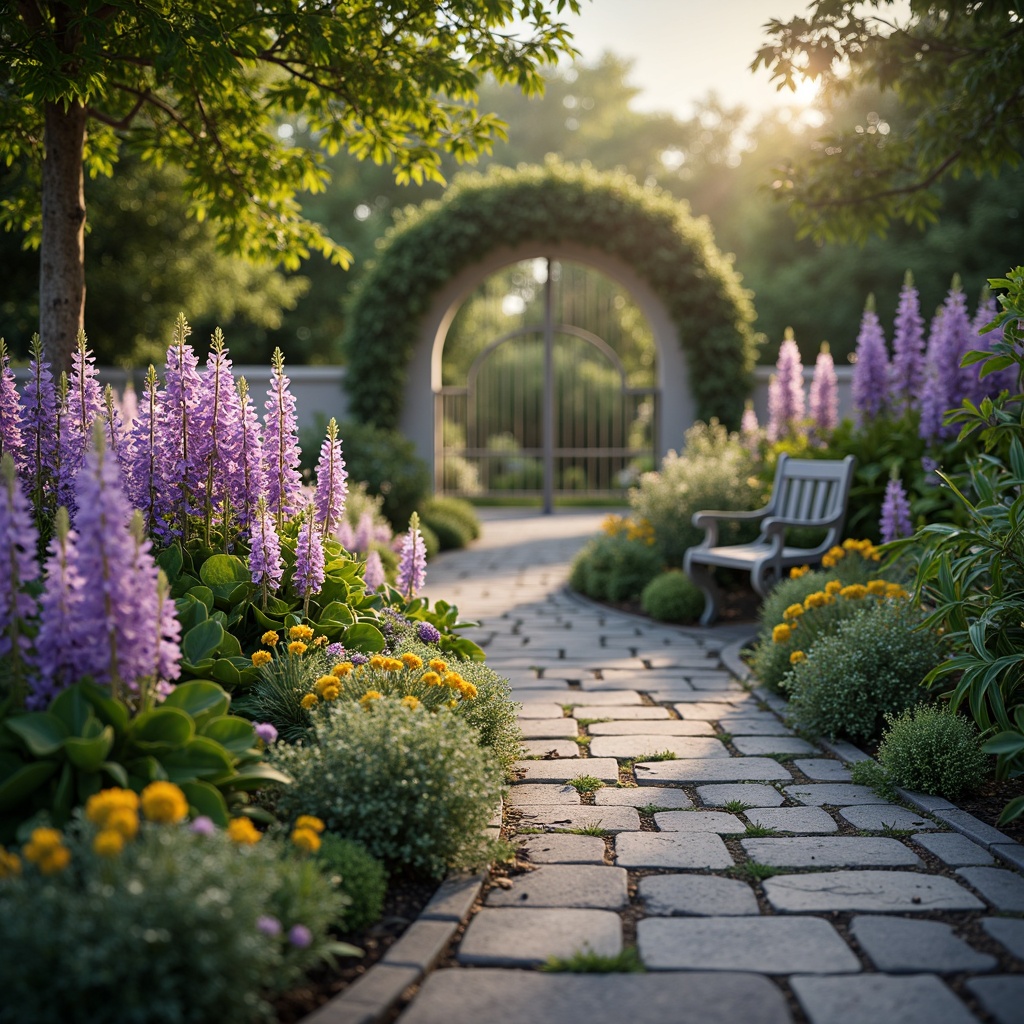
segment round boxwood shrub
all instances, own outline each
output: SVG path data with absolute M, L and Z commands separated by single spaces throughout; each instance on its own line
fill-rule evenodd
M 643 589 L 641 596 L 641 605 L 644 612 L 654 619 L 667 622 L 688 623 L 698 620 L 704 608 L 704 595 L 690 580 L 684 573 L 678 570 L 671 570 L 656 577 Z
M 978 730 L 973 723 L 945 707 L 921 705 L 897 716 L 886 715 L 887 727 L 878 750 L 878 760 L 889 778 L 895 785 L 914 791 L 941 796 L 953 801 L 978 789 L 988 774 L 989 760 L 982 751 Z
M 433 499 L 425 503 L 420 512 L 420 522 L 430 528 L 437 537 L 441 550 L 461 549 L 480 535 L 480 524 L 472 505 L 459 499 L 442 497 Z
M 317 859 L 325 875 L 333 880 L 337 878 L 337 885 L 348 897 L 351 902 L 344 912 L 343 923 L 346 930 L 359 931 L 376 922 L 380 917 L 387 890 L 387 874 L 382 863 L 371 855 L 363 844 L 326 831 L 321 838 L 321 846 L 317 853 Z
M 276 791 L 270 799 L 279 816 L 291 820 L 303 813 L 321 817 L 329 831 L 360 842 L 393 873 L 439 878 L 450 869 L 475 867 L 488 861 L 488 844 L 483 831 L 498 805 L 502 785 L 501 772 L 490 752 L 480 745 L 474 727 L 446 709 L 430 713 L 421 708 L 411 709 L 395 698 L 375 699 L 369 695 L 361 702 L 341 702 L 316 724 L 313 742 L 293 745 L 274 744 L 270 760 L 293 778 L 293 784 Z
M 577 555 L 570 573 L 570 586 L 582 594 L 601 601 L 622 602 L 638 600 L 647 584 L 663 571 L 663 564 L 657 549 L 640 540 L 631 540 L 623 535 L 601 535 L 589 541 Z
M 925 616 L 907 600 L 885 600 L 840 623 L 834 634 L 819 638 L 803 660 L 794 665 L 786 681 L 790 695 L 789 712 L 796 726 L 812 734 L 867 741 L 880 735 L 886 714 L 898 714 L 921 701 L 921 681 L 942 659 L 939 637 L 928 629 L 918 629 Z

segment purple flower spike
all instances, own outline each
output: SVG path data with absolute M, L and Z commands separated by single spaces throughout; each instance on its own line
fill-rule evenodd
M 862 423 L 875 418 L 884 410 L 889 388 L 889 368 L 885 337 L 874 308 L 873 297 L 869 297 L 868 303 L 863 314 L 857 344 L 852 386 L 854 401 Z
M 311 597 L 322 589 L 325 578 L 325 557 L 320 533 L 315 518 L 313 506 L 309 505 L 305 513 L 305 517 L 300 526 L 297 545 L 293 584 L 298 594 L 304 598 L 304 614 L 308 616 L 308 607 Z
M 313 938 L 312 932 L 307 926 L 300 924 L 296 924 L 289 930 L 288 937 L 289 943 L 296 948 L 301 949 L 306 949 L 312 944 Z
M 890 381 L 890 405 L 897 412 L 919 408 L 924 380 L 925 367 L 924 350 L 924 321 L 920 314 L 919 294 L 913 283 L 912 273 L 907 271 L 901 292 L 894 325 L 893 352 Z
M 56 488 L 58 451 L 57 396 L 49 364 L 43 360 L 41 343 L 37 334 L 32 341 L 32 358 L 29 368 L 29 377 L 23 390 L 24 408 L 21 429 L 26 452 L 28 481 L 32 490 L 33 503 L 37 509 L 55 510 L 56 504 Z
M 971 395 L 976 385 L 978 366 L 960 368 L 960 362 L 971 346 L 971 325 L 967 315 L 965 298 L 959 287 L 959 280 L 955 277 L 951 288 L 942 306 L 932 321 L 926 356 L 926 376 L 921 403 L 920 437 L 930 442 L 955 436 L 957 432 L 956 425 L 943 425 L 943 418 L 947 410 L 958 407 L 963 397 Z
M 322 445 L 316 472 L 316 489 L 315 496 L 316 522 L 321 526 L 321 538 L 325 539 L 331 535 L 342 516 L 347 492 L 347 474 L 341 448 L 336 420 L 332 418 L 328 424 L 327 435 Z
M 424 585 L 426 576 L 426 554 L 424 541 L 420 531 L 418 514 L 414 512 L 411 517 L 409 529 L 403 539 L 396 586 L 410 601 Z
M 237 390 L 241 411 L 240 433 L 241 439 L 241 478 L 243 490 L 238 513 L 239 521 L 243 528 L 249 528 L 254 520 L 257 503 L 266 492 L 266 472 L 262 426 L 249 396 L 248 384 L 242 376 L 237 382 Z
M 272 723 L 266 722 L 254 723 L 254 732 L 257 738 L 269 745 L 275 742 L 278 737 L 278 731 Z
M 428 622 L 421 622 L 417 628 L 417 635 L 420 640 L 425 643 L 436 643 L 441 639 L 441 635 L 435 626 Z
M 356 552 L 360 549 L 357 546 L 357 536 L 347 519 L 343 518 L 337 523 L 335 530 L 335 538 L 347 552 Z
M 284 570 L 281 554 L 279 537 L 265 499 L 260 497 L 256 507 L 255 517 L 250 533 L 250 544 L 249 567 L 253 583 L 263 588 L 264 608 L 270 591 L 276 591 L 280 585 Z
M 22 433 L 22 422 L 23 414 L 17 390 L 14 373 L 10 366 L 9 354 L 4 340 L 0 337 L 0 456 L 6 453 L 11 453 L 16 468 L 23 476 L 27 468 L 27 454 Z
M 284 519 L 297 511 L 301 506 L 301 478 L 299 473 L 300 455 L 298 444 L 294 397 L 289 390 L 290 379 L 284 374 L 284 358 L 280 348 L 275 348 L 272 358 L 272 377 L 265 404 L 265 440 L 264 451 L 267 468 L 266 494 L 270 510 L 276 517 L 278 529 L 283 525 Z
M 824 440 L 827 436 L 838 424 L 838 380 L 834 367 L 834 362 L 827 343 L 823 343 L 816 359 L 815 367 L 809 394 L 809 410 L 814 429 L 819 440 Z
M 894 477 L 887 482 L 880 520 L 880 530 L 883 543 L 888 543 L 901 537 L 910 536 L 913 532 L 908 498 L 900 480 Z
M 803 386 L 803 369 L 799 349 L 794 339 L 792 329 L 787 328 L 776 365 L 776 373 L 769 384 L 769 414 L 768 437 L 770 441 L 777 441 L 794 430 L 805 415 L 805 404 Z
M 373 514 L 368 508 L 361 514 L 355 530 L 352 550 L 362 553 L 368 552 L 375 538 L 375 526 Z
M 386 580 L 384 568 L 378 551 L 374 549 L 367 554 L 364 572 L 364 582 L 368 593 L 374 593 L 382 587 Z

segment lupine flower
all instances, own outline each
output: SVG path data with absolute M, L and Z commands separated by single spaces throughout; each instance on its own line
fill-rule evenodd
M 385 573 L 378 550 L 373 549 L 367 554 L 364 572 L 364 581 L 367 592 L 373 593 L 380 589 L 386 581 Z
M 270 591 L 276 591 L 282 580 L 284 569 L 281 555 L 279 538 L 265 498 L 261 497 L 257 503 L 254 520 L 250 530 L 250 544 L 249 567 L 253 583 L 263 588 L 263 604 L 265 608 Z
M 996 318 L 998 310 L 996 298 L 985 288 L 971 324 L 974 340 L 971 347 L 984 351 L 992 351 L 996 343 L 1002 340 L 1004 333 L 1002 328 L 983 333 L 983 329 Z M 1019 368 L 1016 363 L 979 380 L 974 398 L 977 403 L 987 396 L 994 396 L 1004 389 L 1013 395 L 1019 391 Z M 981 370 L 977 365 L 975 369 Z
M 928 442 L 955 436 L 957 429 L 955 425 L 942 425 L 946 410 L 959 406 L 962 397 L 974 389 L 970 375 L 977 374 L 977 367 L 960 368 L 960 362 L 971 346 L 971 326 L 967 315 L 965 298 L 959 288 L 959 280 L 955 276 L 953 284 L 942 306 L 932 320 L 926 356 L 926 373 L 921 402 L 921 417 L 919 435 Z
M 913 531 L 908 498 L 900 480 L 894 476 L 887 483 L 880 519 L 880 532 L 883 543 L 888 543 L 901 537 L 909 536 Z
M 236 384 L 241 413 L 240 433 L 241 437 L 241 469 L 243 493 L 237 519 L 243 528 L 248 528 L 253 520 L 258 501 L 266 492 L 266 472 L 263 435 L 261 424 L 249 396 L 248 385 L 243 376 Z
M 16 469 L 24 475 L 26 469 L 27 457 L 22 431 L 22 419 L 23 415 L 13 371 L 10 366 L 9 354 L 4 340 L 0 337 L 0 456 L 6 453 L 11 453 Z
M 265 404 L 264 454 L 267 468 L 266 494 L 269 508 L 276 517 L 278 529 L 283 525 L 284 519 L 299 510 L 302 486 L 299 471 L 300 460 L 295 413 L 295 399 L 289 390 L 290 379 L 284 374 L 284 358 L 280 348 L 275 348 L 272 358 L 272 377 Z
M 56 385 L 56 415 L 55 419 L 56 441 L 55 476 L 56 504 L 66 506 L 73 520 L 76 509 L 75 480 L 82 461 L 84 449 L 80 448 L 78 436 L 74 429 L 68 426 L 72 416 L 69 378 L 66 372 L 61 372 Z
M 347 474 L 341 448 L 336 420 L 332 418 L 328 424 L 327 436 L 323 442 L 316 471 L 317 480 L 315 497 L 316 521 L 321 526 L 321 538 L 325 539 L 330 536 L 343 513 L 347 491 Z
M 919 407 L 924 379 L 925 362 L 924 353 L 924 321 L 920 314 L 919 294 L 913 283 L 913 277 L 909 269 L 905 276 L 894 323 L 893 350 L 890 379 L 890 406 L 898 412 Z
M 300 526 L 297 544 L 293 584 L 298 594 L 304 598 L 304 614 L 308 615 L 308 607 L 310 598 L 322 589 L 325 578 L 325 563 L 323 546 L 315 518 L 313 506 L 310 505 Z
M 30 640 L 22 631 L 21 621 L 35 617 L 37 607 L 35 598 L 26 590 L 26 585 L 38 579 L 39 569 L 36 559 L 38 536 L 33 520 L 31 508 L 17 477 L 12 453 L 6 452 L 0 460 L 0 657 L 8 660 L 18 698 L 23 702 L 25 695 L 26 660 L 30 647 Z
M 756 452 L 760 437 L 760 428 L 752 402 L 747 401 L 741 418 L 740 433 L 741 444 L 750 452 Z
M 441 634 L 434 625 L 428 622 L 420 622 L 417 628 L 417 635 L 420 640 L 425 643 L 437 643 L 441 638 Z
M 874 300 L 870 295 L 863 314 L 856 346 L 856 361 L 854 367 L 852 386 L 854 402 L 862 422 L 870 421 L 884 410 L 889 388 L 889 368 L 885 337 L 874 308 Z
M 138 398 L 132 381 L 128 379 L 119 399 L 119 405 L 122 423 L 126 431 L 130 428 L 138 414 Z
M 161 428 L 161 419 L 164 409 L 155 367 L 151 364 L 148 368 L 143 391 L 143 399 L 128 433 L 124 447 L 125 487 L 133 506 L 142 511 L 148 530 L 165 539 L 172 536 L 169 521 L 173 514 L 172 486 L 165 478 L 166 469 L 176 458 L 176 445 L 169 443 L 169 432 Z
M 826 341 L 822 345 L 816 360 L 815 367 L 809 393 L 809 411 L 815 432 L 821 440 L 838 426 L 838 381 L 829 347 Z
M 776 441 L 790 433 L 805 416 L 805 404 L 803 386 L 803 370 L 800 353 L 791 328 L 787 328 L 776 365 L 776 374 L 772 377 L 769 387 L 769 414 L 768 437 L 770 441 Z
M 37 510 L 50 510 L 56 507 L 56 472 L 58 433 L 57 422 L 56 393 L 49 364 L 44 361 L 40 339 L 37 334 L 32 340 L 32 357 L 29 368 L 29 377 L 23 390 L 24 405 L 21 427 L 22 437 L 26 452 L 27 470 L 32 487 L 32 501 Z
M 334 536 L 337 541 L 346 551 L 353 552 L 359 551 L 357 544 L 357 536 L 347 519 L 343 518 L 336 525 Z
M 376 526 L 372 512 L 368 509 L 362 512 L 356 527 L 353 540 L 354 550 L 360 553 L 367 553 L 375 539 Z
M 964 398 L 969 398 L 977 392 L 979 367 L 975 365 L 964 367 L 960 365 L 964 357 L 972 348 L 976 347 L 977 333 L 973 328 L 967 308 L 966 297 L 961 288 L 958 276 L 954 276 L 953 282 L 944 302 L 944 329 L 947 333 L 947 343 L 953 363 L 957 384 L 951 396 L 950 407 L 958 407 Z
M 424 586 L 426 575 L 426 553 L 424 541 L 419 528 L 419 518 L 417 513 L 413 511 L 408 531 L 403 539 L 396 586 L 409 600 Z
M 102 418 L 106 432 L 107 444 L 111 452 L 117 459 L 122 470 L 122 475 L 126 472 L 127 450 L 124 444 L 125 432 L 120 410 L 112 387 L 108 383 L 103 391 L 103 401 Z

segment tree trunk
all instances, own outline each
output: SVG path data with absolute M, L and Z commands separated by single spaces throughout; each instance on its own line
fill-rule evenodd
M 40 257 L 40 334 L 44 352 L 55 373 L 69 368 L 78 333 L 84 326 L 85 283 L 84 266 L 84 234 L 86 218 L 84 192 L 84 147 L 87 116 L 84 106 L 74 102 L 66 108 L 57 104 L 46 104 L 44 137 L 45 155 L 42 167 L 42 233 Z

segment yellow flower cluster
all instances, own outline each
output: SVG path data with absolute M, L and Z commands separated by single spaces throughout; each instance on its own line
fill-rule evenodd
M 807 563 L 798 567 L 792 567 L 789 573 L 789 577 L 793 579 L 799 578 L 805 575 L 810 571 L 810 567 Z
M 139 797 L 134 791 L 117 788 L 103 790 L 89 798 L 85 807 L 85 818 L 99 828 L 93 842 L 93 849 L 99 856 L 114 857 L 121 853 L 126 842 L 136 836 L 139 826 Z
M 317 694 L 313 693 L 308 693 L 301 698 L 300 702 L 300 706 L 305 709 L 308 710 L 316 706 L 319 701 Z
M 364 709 L 369 707 L 370 704 L 375 701 L 383 698 L 383 694 L 375 690 L 368 690 L 359 700 L 360 705 L 364 707 Z
M 21 859 L 15 853 L 7 851 L 4 847 L 0 846 L 0 881 L 20 874 L 22 869 Z
M 70 862 L 71 856 L 70 852 L 64 844 L 63 837 L 59 830 L 51 828 L 41 827 L 33 830 L 28 843 L 23 846 L 22 853 L 26 861 L 35 865 L 42 874 L 49 875 L 58 873 L 66 868 Z
M 252 654 L 251 658 L 253 666 L 258 668 L 268 664 L 272 661 L 272 655 L 269 651 L 259 650 Z
M 644 518 L 634 519 L 617 515 L 608 515 L 602 523 L 602 529 L 605 534 L 613 537 L 624 535 L 628 541 L 636 541 L 651 547 L 655 542 L 655 532 L 651 523 Z
M 336 700 L 340 694 L 339 678 L 332 674 L 319 677 L 314 685 L 314 688 L 318 697 L 328 702 Z
M 321 843 L 320 835 L 325 829 L 325 823 L 317 817 L 309 815 L 301 815 L 297 819 L 290 837 L 291 842 L 299 849 L 305 853 L 315 853 L 320 849 Z
M 792 651 L 789 657 L 790 664 L 795 665 L 806 660 L 806 654 L 800 650 Z
M 822 567 L 831 569 L 849 553 L 855 553 L 867 560 L 879 561 L 881 556 L 876 547 L 868 540 L 857 540 L 848 538 L 839 546 L 832 547 L 822 558 Z
M 238 817 L 230 820 L 226 831 L 229 838 L 238 845 L 255 845 L 262 837 L 261 833 L 256 829 L 251 819 L 247 817 Z
M 307 625 L 295 625 L 289 628 L 289 639 L 293 641 L 299 641 L 308 642 L 312 640 L 314 633 L 313 629 Z
M 414 711 L 422 705 L 419 699 L 413 695 L 408 695 L 402 699 L 401 704 L 406 707 Z
M 144 815 L 149 821 L 168 824 L 174 824 L 183 820 L 188 815 L 188 802 L 182 790 L 170 782 L 158 781 L 150 784 L 142 792 L 140 799 L 141 808 Z
M 796 619 L 803 615 L 805 610 L 803 604 L 796 603 L 786 608 L 783 614 L 784 620 L 791 621 Z
M 307 649 L 307 646 L 304 642 L 296 640 L 289 643 L 287 646 L 288 653 L 295 656 L 300 656 L 304 654 Z
M 354 664 L 351 662 L 343 662 L 334 666 L 331 671 L 332 675 L 340 679 L 350 675 L 354 668 Z
M 868 592 L 867 587 L 861 584 L 852 584 L 842 588 L 838 595 L 848 600 L 861 600 L 867 596 Z
M 778 644 L 786 643 L 790 640 L 792 633 L 791 627 L 787 623 L 782 623 L 774 626 L 772 635 L 773 643 Z
M 281 639 L 277 631 L 269 630 L 262 635 L 261 639 L 261 643 L 266 646 L 272 647 L 277 645 Z

